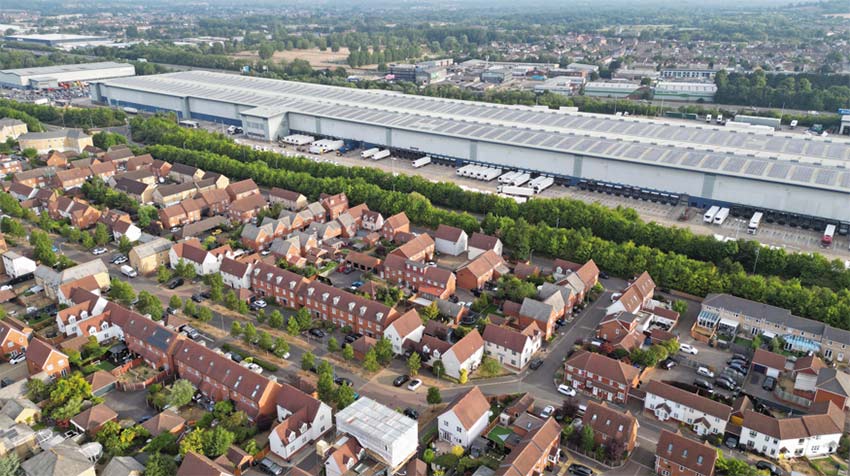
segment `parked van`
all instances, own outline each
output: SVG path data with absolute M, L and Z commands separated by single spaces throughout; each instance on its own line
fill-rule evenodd
M 122 273 L 126 276 L 130 278 L 134 278 L 138 275 L 137 271 L 130 266 L 126 265 L 123 265 L 120 269 Z

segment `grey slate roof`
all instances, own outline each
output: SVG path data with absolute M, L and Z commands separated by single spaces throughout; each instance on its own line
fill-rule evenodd
M 838 370 L 834 368 L 827 367 L 820 370 L 817 377 L 816 388 L 828 391 L 837 395 L 850 396 L 850 374 Z
M 542 322 L 548 322 L 552 314 L 553 308 L 551 305 L 529 298 L 525 298 L 520 309 L 520 315 L 529 317 Z
M 27 476 L 77 476 L 95 467 L 80 451 L 80 447 L 75 443 L 70 443 L 66 441 L 58 445 L 42 452 L 23 462 L 21 466 Z

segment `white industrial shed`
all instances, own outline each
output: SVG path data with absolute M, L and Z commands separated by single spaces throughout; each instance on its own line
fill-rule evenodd
M 713 204 L 738 205 L 746 212 L 758 209 L 781 216 L 789 214 L 850 223 L 850 207 L 846 206 L 850 187 L 850 144 L 846 141 L 777 133 L 759 134 L 709 125 L 569 112 L 406 95 L 386 91 L 345 88 L 200 71 L 186 72 L 99 81 L 92 88 L 92 99 L 116 106 L 128 106 L 149 111 L 174 111 L 181 117 L 242 125 L 247 134 L 271 140 L 292 133 L 339 138 L 409 152 L 427 154 L 436 159 L 491 164 L 507 170 L 517 168 L 555 176 L 562 184 L 615 187 L 619 190 L 666 192 L 687 197 L 693 207 Z
M 39 89 L 40 88 L 57 88 L 59 83 L 69 83 L 79 81 L 89 82 L 94 80 L 133 76 L 135 75 L 135 68 L 131 64 L 112 62 L 72 64 L 30 68 L 0 70 L 0 85 L 6 87 Z

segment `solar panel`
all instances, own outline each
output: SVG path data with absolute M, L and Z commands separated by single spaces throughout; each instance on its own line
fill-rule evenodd
M 834 185 L 836 181 L 838 174 L 836 170 L 821 169 L 816 172 L 815 177 L 815 183 L 822 185 Z
M 692 167 L 696 167 L 702 160 L 705 155 L 701 153 L 699 154 L 692 152 L 687 152 L 684 158 L 682 159 L 681 164 L 687 166 Z
M 788 141 L 785 148 L 784 153 L 791 154 L 802 154 L 805 142 L 801 141 Z
M 815 156 L 821 156 L 825 148 L 825 144 L 820 142 L 812 141 L 808 143 L 805 151 L 806 155 Z
M 520 143 L 524 143 L 535 134 L 529 132 L 525 131 L 527 132 L 523 132 L 513 141 Z
M 488 139 L 493 139 L 503 134 L 504 133 L 504 129 L 494 127 L 491 131 L 485 134 L 484 137 Z
M 612 143 L 605 141 L 599 141 L 588 150 L 589 153 L 598 154 L 602 155 L 611 147 Z
M 746 162 L 743 159 L 735 157 L 729 157 L 726 162 L 722 167 L 724 171 L 735 172 L 740 172 Z
M 652 148 L 644 155 L 643 159 L 649 161 L 655 162 L 659 160 L 667 151 L 666 149 L 658 148 Z
M 759 160 L 750 160 L 747 164 L 746 168 L 745 173 L 751 175 L 762 176 L 767 167 L 770 162 Z
M 556 148 L 564 150 L 572 150 L 577 143 L 581 141 L 581 138 L 576 136 L 565 137 L 556 147 Z
M 669 153 L 664 157 L 661 161 L 665 163 L 672 164 L 678 163 L 681 159 L 687 155 L 687 152 L 681 150 L 675 149 L 670 149 Z
M 686 140 L 691 137 L 693 131 L 689 129 L 685 128 L 680 128 L 672 135 L 671 139 L 676 140 Z
M 550 134 L 542 133 L 537 133 L 531 138 L 524 142 L 531 145 L 538 146 L 543 142 L 550 138 Z
M 808 182 L 811 180 L 814 170 L 813 168 L 798 165 L 794 169 L 791 176 L 792 180 L 803 182 Z
M 842 159 L 845 157 L 845 153 L 847 149 L 841 146 L 836 144 L 831 144 L 827 148 L 826 156 L 830 158 L 837 159 Z
M 702 162 L 702 167 L 707 168 L 713 170 L 718 170 L 726 157 L 715 155 L 707 154 Z
M 472 124 L 474 125 L 469 125 L 469 126 L 462 129 L 458 134 L 462 135 L 466 135 L 479 128 L 481 126 L 477 124 Z
M 629 147 L 625 150 L 623 155 L 629 158 L 636 159 L 645 153 L 648 149 L 648 147 L 636 144 Z
M 772 138 L 765 143 L 765 148 L 773 152 L 782 152 L 784 146 L 786 141 L 780 138 Z
M 730 134 L 729 138 L 725 144 L 728 147 L 738 147 L 742 146 L 745 141 L 745 137 L 741 134 Z
M 787 163 L 780 163 L 778 162 L 773 164 L 768 172 L 768 176 L 774 178 L 785 178 L 787 175 L 791 167 L 791 165 Z
M 850 189 L 850 172 L 843 172 L 840 174 L 840 178 L 839 180 L 842 187 Z

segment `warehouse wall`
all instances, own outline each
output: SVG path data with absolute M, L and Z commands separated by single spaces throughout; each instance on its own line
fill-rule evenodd
M 151 93 L 130 90 L 101 85 L 101 93 L 107 98 L 129 104 L 145 105 L 154 108 L 181 111 L 183 102 L 182 98 Z
M 241 123 L 238 107 L 234 104 L 194 98 L 188 98 L 189 103 L 189 107 L 194 118 L 205 120 L 220 121 L 227 121 L 230 123 L 237 124 Z
M 719 175 L 715 178 L 714 192 L 710 198 L 788 212 L 833 219 L 844 221 L 850 221 L 850 209 L 847 205 L 848 195 L 843 193 L 811 189 L 792 185 L 771 183 Z

